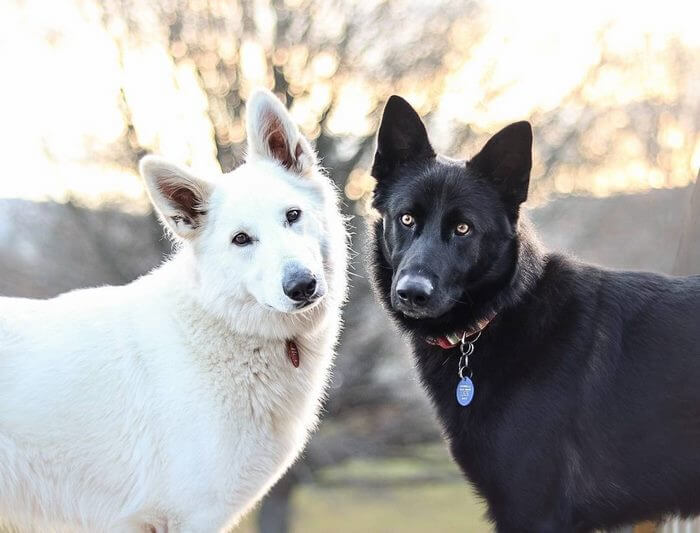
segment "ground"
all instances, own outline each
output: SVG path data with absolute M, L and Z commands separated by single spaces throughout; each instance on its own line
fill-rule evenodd
M 292 524 L 291 531 L 295 533 L 355 533 L 359 532 L 370 533 L 423 533 L 427 531 L 438 531 L 442 533 L 462 532 L 479 533 L 492 530 L 484 519 L 485 508 L 468 485 L 450 459 L 443 445 L 439 444 L 414 450 L 411 458 L 351 461 L 341 466 L 330 468 L 324 471 L 318 484 L 304 484 L 293 496 Z M 255 533 L 255 515 L 252 514 L 234 533 Z

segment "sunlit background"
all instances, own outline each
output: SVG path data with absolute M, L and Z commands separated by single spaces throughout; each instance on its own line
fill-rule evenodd
M 368 174 L 373 152 L 373 138 L 384 101 L 394 92 L 406 97 L 425 118 L 437 149 L 464 158 L 476 152 L 488 136 L 514 120 L 530 119 L 535 130 L 535 158 L 529 206 L 546 243 L 571 250 L 585 258 L 614 266 L 672 271 L 688 198 L 700 163 L 700 4 L 683 0 L 659 2 L 465 1 L 359 0 L 310 2 L 303 0 L 7 0 L 0 5 L 0 199 L 4 213 L 0 218 L 0 293 L 46 297 L 74 287 L 102 283 L 125 283 L 155 265 L 169 248 L 152 216 L 135 166 L 144 153 L 157 152 L 201 171 L 230 170 L 242 161 L 245 151 L 244 104 L 253 88 L 262 85 L 274 90 L 288 105 L 306 135 L 313 140 L 332 176 L 345 195 L 347 213 L 354 214 L 355 250 L 362 252 L 373 179 Z M 357 261 L 344 338 L 325 419 L 306 456 L 241 529 L 268 531 L 486 531 L 482 509 L 447 458 L 404 347 L 370 297 L 362 263 Z

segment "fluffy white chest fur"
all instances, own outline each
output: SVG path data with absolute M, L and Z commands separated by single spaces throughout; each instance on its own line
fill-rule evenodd
M 160 268 L 129 285 L 75 291 L 47 301 L 0 298 L 0 517 L 24 530 L 155 531 L 216 531 L 235 523 L 275 483 L 300 453 L 317 419 L 340 327 L 340 313 L 346 290 L 346 237 L 335 194 L 327 179 L 315 170 L 315 156 L 273 96 L 259 92 L 249 104 L 249 136 L 252 152 L 249 162 L 216 184 L 197 180 L 183 170 L 153 158 L 141 167 L 161 217 L 182 241 L 180 251 Z M 286 341 L 295 341 L 301 360 L 297 369 L 289 359 Z M 275 142 L 286 142 L 286 152 Z

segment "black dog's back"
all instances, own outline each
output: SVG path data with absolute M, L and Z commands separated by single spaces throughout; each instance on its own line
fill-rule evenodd
M 392 96 L 382 118 L 373 172 L 378 181 L 373 204 L 382 216 L 375 224 L 372 263 L 375 290 L 384 305 L 411 340 L 418 370 L 445 431 L 453 457 L 488 503 L 489 512 L 499 531 L 548 532 L 587 531 L 676 514 L 685 516 L 700 514 L 700 277 L 675 278 L 647 273 L 617 272 L 582 264 L 561 255 L 543 253 L 518 212 L 526 197 L 531 163 L 531 130 L 525 122 L 512 125 L 497 133 L 469 163 L 436 157 L 419 117 L 405 101 Z M 457 394 L 457 384 L 472 383 L 473 396 Z M 473 354 L 467 341 L 476 337 Z
M 579 378 L 582 389 L 592 387 L 580 409 L 572 413 L 574 419 L 580 421 L 579 433 L 586 436 L 582 449 L 588 453 L 580 459 L 595 475 L 588 474 L 590 490 L 581 494 L 581 499 L 601 502 L 596 506 L 589 504 L 578 510 L 589 524 L 607 519 L 612 522 L 638 520 L 640 516 L 656 518 L 662 509 L 665 513 L 689 515 L 700 513 L 700 398 L 700 277 L 676 278 L 640 273 L 603 272 L 597 305 L 591 307 L 582 323 L 588 323 L 594 331 L 594 342 L 588 354 L 583 351 L 589 371 Z

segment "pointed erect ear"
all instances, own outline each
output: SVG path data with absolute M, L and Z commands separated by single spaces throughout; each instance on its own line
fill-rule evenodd
M 316 154 L 293 121 L 287 110 L 278 98 L 268 91 L 263 89 L 257 89 L 248 100 L 247 110 L 248 160 L 265 159 L 274 161 L 291 171 L 301 175 L 309 175 L 317 163 Z
M 493 136 L 485 145 L 482 150 L 467 163 L 495 185 L 507 203 L 518 205 L 527 199 L 530 174 L 532 163 L 532 132 L 531 125 L 525 121 L 521 121 L 507 126 Z
M 188 169 L 182 168 L 163 159 L 155 156 L 146 156 L 140 162 L 139 166 L 140 172 L 146 183 L 149 196 L 161 219 L 168 228 L 176 235 L 182 238 L 188 239 L 194 237 L 201 226 L 206 215 L 206 207 L 211 191 L 211 185 L 206 182 L 195 177 Z
M 431 147 L 425 127 L 420 117 L 407 101 L 398 96 L 394 95 L 389 98 L 386 104 L 377 136 L 377 148 L 371 174 L 379 181 L 394 170 L 399 164 L 409 161 L 431 158 L 435 156 L 435 152 Z

